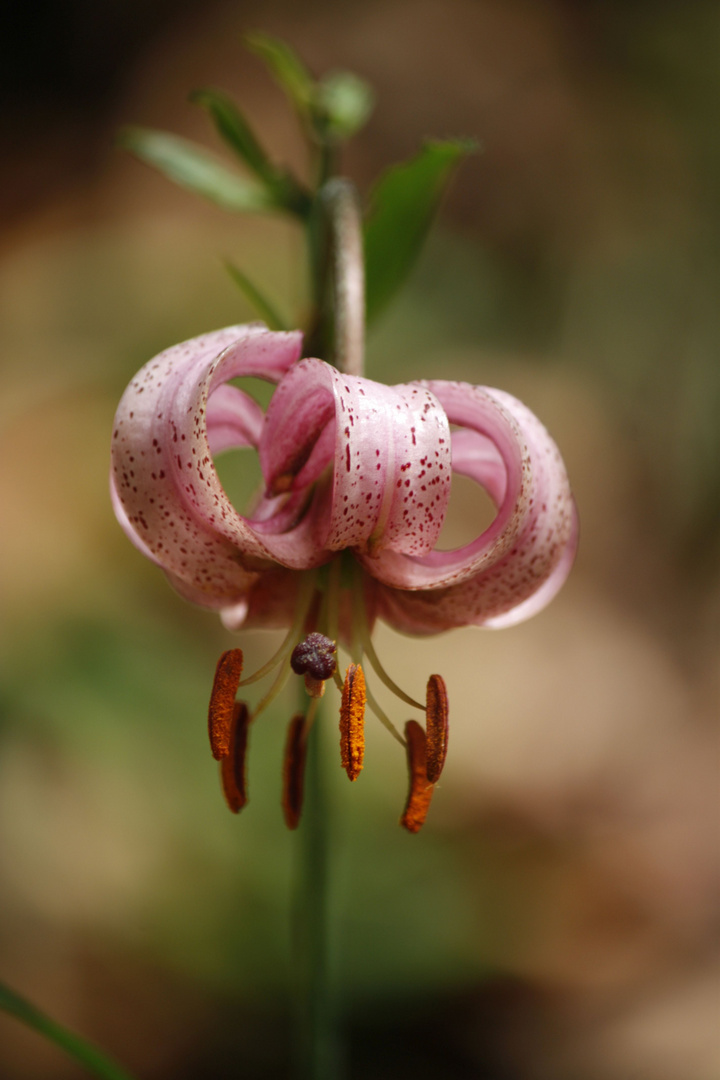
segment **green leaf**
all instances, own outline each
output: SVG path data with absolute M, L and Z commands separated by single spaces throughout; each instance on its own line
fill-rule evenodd
M 237 267 L 229 261 L 225 261 L 225 266 L 228 272 L 245 296 L 262 317 L 270 330 L 285 331 L 289 329 L 287 325 L 278 314 L 273 305 L 249 278 Z
M 428 142 L 416 157 L 405 163 L 393 166 L 380 178 L 370 195 L 370 211 L 365 224 L 364 236 L 366 275 L 366 312 L 369 323 L 384 308 L 409 274 L 420 253 L 426 236 L 443 194 L 455 168 L 465 156 L 477 150 L 477 144 L 470 140 L 456 140 Z
M 210 200 L 225 209 L 238 212 L 250 212 L 267 211 L 277 206 L 270 192 L 229 169 L 205 149 L 177 136 L 152 130 L 132 127 L 122 130 L 118 143 L 147 164 L 156 168 L 168 178 L 183 187 Z
M 246 120 L 235 104 L 228 96 L 217 90 L 207 88 L 193 92 L 190 96 L 190 100 L 208 110 L 220 135 L 257 175 L 266 182 L 274 178 L 276 171 Z
M 218 133 L 230 147 L 262 181 L 271 193 L 275 203 L 304 217 L 309 213 L 311 198 L 309 194 L 290 172 L 275 165 L 269 158 L 243 115 L 232 100 L 221 92 L 211 89 L 204 89 L 191 95 L 191 100 L 205 108 L 210 113 Z
M 258 30 L 245 35 L 245 41 L 249 49 L 261 57 L 279 84 L 285 91 L 299 111 L 307 113 L 313 99 L 315 82 L 305 66 L 298 56 L 286 43 Z
M 324 125 L 327 136 L 337 141 L 345 140 L 352 136 L 365 124 L 371 113 L 374 106 L 374 96 L 369 84 L 351 72 L 338 71 L 330 73 L 321 80 L 316 89 L 315 104 L 324 119 Z
M 91 1043 L 63 1027 L 5 985 L 0 982 L 0 1009 L 15 1017 L 44 1036 L 82 1064 L 92 1073 L 104 1080 L 133 1080 L 129 1074 Z
M 372 111 L 374 100 L 370 86 L 353 73 L 341 71 L 328 73 L 321 81 L 315 80 L 298 56 L 287 44 L 262 32 L 246 35 L 247 46 L 262 58 L 306 124 L 315 141 L 326 146 L 346 140 L 361 128 Z

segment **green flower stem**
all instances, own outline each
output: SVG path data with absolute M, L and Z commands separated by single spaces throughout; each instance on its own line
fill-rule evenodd
M 0 983 L 0 1008 L 50 1040 L 83 1065 L 92 1073 L 103 1080 L 132 1080 L 132 1076 L 91 1043 L 60 1025 L 4 984 Z
M 316 303 L 316 311 L 312 328 L 308 336 L 307 354 L 328 360 L 344 373 L 362 375 L 364 366 L 365 295 L 363 241 L 361 213 L 355 187 L 349 180 L 335 177 L 324 184 L 317 195 L 315 211 L 309 226 L 309 237 Z
M 330 992 L 329 947 L 329 902 L 330 827 L 329 798 L 324 771 L 323 727 L 320 709 L 308 738 L 303 816 L 299 828 L 300 844 L 295 919 L 296 972 L 299 984 L 296 1000 L 296 1055 L 298 1080 L 341 1080 L 343 1063 L 334 997 Z M 308 229 L 315 307 L 312 328 L 306 338 L 306 354 L 330 361 L 342 372 L 360 376 L 364 367 L 365 296 L 362 221 L 356 190 L 350 182 L 337 177 L 325 181 L 317 194 Z M 333 590 L 338 591 L 339 583 L 331 568 Z M 329 155 L 324 164 L 330 168 Z
M 339 1039 L 337 1032 L 337 1018 L 329 985 L 328 905 L 330 838 L 327 789 L 324 772 L 323 724 L 319 715 L 308 740 L 303 815 L 299 829 L 299 852 L 295 921 L 296 974 L 299 982 L 297 998 L 296 1023 L 297 1080 L 338 1080 L 341 1076 Z

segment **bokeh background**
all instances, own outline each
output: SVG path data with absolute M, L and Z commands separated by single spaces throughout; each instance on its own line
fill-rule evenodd
M 417 644 L 380 628 L 376 642 L 388 669 L 416 696 L 430 670 L 443 672 L 451 692 L 451 755 L 425 831 L 411 838 L 395 825 L 405 797 L 405 760 L 378 725 L 370 726 L 365 773 L 351 789 L 338 767 L 332 789 L 334 994 L 346 1034 L 348 1077 L 512 1080 L 716 1080 L 720 1076 L 717 821 L 720 252 L 720 8 L 711 0 L 344 0 L 202 0 L 72 0 L 13 8 L 0 43 L 3 164 L 0 179 L 0 579 L 2 591 L 0 778 L 0 976 L 67 1025 L 96 1040 L 146 1080 L 288 1076 L 292 956 L 288 926 L 297 838 L 284 832 L 278 802 L 285 707 L 255 730 L 250 761 L 251 804 L 238 820 L 226 812 L 206 745 L 204 718 L 211 672 L 228 639 L 214 617 L 185 605 L 121 535 L 109 507 L 106 478 L 113 409 L 132 373 L 163 346 L 254 315 L 222 269 L 227 257 L 257 277 L 292 322 L 302 317 L 307 296 L 302 241 L 292 224 L 231 217 L 186 195 L 113 147 L 118 125 L 136 121 L 218 145 L 188 91 L 212 84 L 236 96 L 277 157 L 305 169 L 301 140 L 281 94 L 240 38 L 259 27 L 288 39 L 316 73 L 348 67 L 374 84 L 377 110 L 343 165 L 365 194 L 382 167 L 411 155 L 425 136 L 476 136 L 484 149 L 461 168 L 417 272 L 368 341 L 368 374 L 391 382 L 432 375 L 503 386 L 524 398 L 553 432 L 564 454 L 580 506 L 583 537 L 575 571 L 562 595 L 536 620 L 506 632 L 460 632 Z M 74 1080 L 84 1073 L 15 1021 L 0 1016 L 0 1075 L 9 1080 Z M 459 490 L 451 511 L 453 536 L 468 535 L 477 507 Z M 274 646 L 268 635 L 238 641 L 259 663 Z

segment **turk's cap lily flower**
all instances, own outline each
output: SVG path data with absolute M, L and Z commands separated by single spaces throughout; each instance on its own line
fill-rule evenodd
M 569 573 L 576 545 L 577 517 L 564 466 L 556 446 L 538 419 L 520 402 L 503 391 L 443 380 L 389 386 L 343 373 L 320 360 L 301 357 L 302 334 L 272 332 L 257 324 L 225 328 L 170 348 L 148 363 L 130 383 L 117 410 L 112 445 L 111 492 L 117 518 L 134 545 L 164 570 L 174 588 L 188 600 L 219 611 L 227 627 L 290 626 L 282 653 L 251 680 L 278 666 L 289 671 L 289 654 L 311 633 L 347 643 L 355 662 L 345 681 L 357 686 L 359 661 L 365 653 L 383 681 L 409 703 L 433 713 L 398 690 L 380 666 L 368 636 L 376 616 L 405 633 L 429 634 L 464 625 L 504 627 L 534 614 L 553 598 Z M 452 474 L 468 477 L 486 490 L 498 510 L 492 524 L 469 543 L 449 552 L 436 549 L 450 496 Z M 238 512 L 223 489 L 213 463 L 214 454 L 249 447 L 258 454 L 264 484 L 247 516 Z M 414 720 L 402 738 L 383 714 L 382 719 L 407 749 L 411 776 L 437 776 L 437 750 L 425 745 L 425 734 Z M 296 805 L 310 715 L 288 736 L 286 806 Z M 246 747 L 249 715 L 228 706 L 223 713 L 228 742 L 219 758 L 231 757 L 230 742 Z M 266 412 L 232 380 L 252 377 L 276 386 Z M 315 704 L 327 676 L 341 682 L 335 670 L 307 687 Z M 414 806 L 402 818 L 408 829 L 419 819 Z M 358 749 L 345 746 L 342 758 L 357 763 Z M 443 687 L 440 711 L 446 731 L 447 702 Z M 241 677 L 230 679 L 233 701 Z

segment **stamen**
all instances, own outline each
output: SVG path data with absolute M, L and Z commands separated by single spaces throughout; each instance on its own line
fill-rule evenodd
M 272 671 L 286 657 L 291 643 L 296 642 L 305 622 L 310 607 L 314 598 L 316 579 L 316 572 L 307 572 L 303 576 L 299 589 L 297 606 L 293 622 L 278 650 L 273 655 L 263 666 L 250 676 L 240 682 L 241 687 L 249 685 L 259 680 Z
M 447 753 L 447 747 L 449 730 L 448 723 L 448 699 L 445 683 L 442 677 L 438 675 L 431 675 L 427 684 L 426 735 L 427 778 L 430 783 L 435 784 L 441 775 Z
M 340 744 L 342 765 L 351 781 L 356 780 L 363 766 L 364 750 L 364 716 L 366 701 L 366 688 L 362 667 L 358 664 L 349 664 L 343 686 L 340 716 Z
M 292 718 L 288 727 L 283 766 L 283 781 L 282 806 L 285 823 L 290 830 L 296 829 L 299 823 L 302 808 L 304 789 L 304 775 L 306 756 L 305 718 L 301 713 Z
M 426 743 L 425 733 L 420 724 L 410 719 L 405 726 L 405 735 L 407 742 L 407 754 L 410 786 L 407 800 L 400 824 L 411 833 L 417 833 L 424 823 L 435 787 L 427 780 Z
M 221 760 L 227 756 L 230 750 L 231 732 L 233 725 L 235 698 L 239 685 L 242 672 L 243 660 L 243 651 L 238 648 L 223 652 L 217 664 L 208 711 L 208 728 L 212 754 L 216 760 Z
M 265 664 L 251 675 L 239 683 L 241 687 L 247 686 L 261 679 L 272 671 L 281 661 L 287 652 L 291 642 L 296 638 L 296 631 L 293 625 L 288 632 L 279 648 Z
M 340 691 L 342 693 L 343 688 L 344 684 L 343 680 L 338 671 L 336 670 L 333 674 L 333 679 L 337 687 Z
M 425 712 L 425 707 L 407 694 L 395 683 L 383 668 L 374 648 L 368 626 L 362 584 L 362 577 L 358 567 L 355 571 L 353 578 L 353 628 L 375 672 L 386 687 L 404 702 L 413 707 Z
M 253 720 L 262 713 L 281 692 L 284 688 L 288 680 L 291 671 L 289 655 L 286 655 L 281 665 L 280 670 L 275 680 L 268 691 L 254 710 L 253 715 Z
M 366 685 L 366 692 L 367 704 L 371 709 L 383 725 L 400 744 L 401 746 L 406 747 L 405 740 L 380 706 L 371 691 Z
M 221 777 L 223 792 L 228 806 L 233 813 L 237 813 L 247 804 L 246 762 L 249 722 L 249 712 L 245 702 L 235 702 L 229 753 L 221 761 Z

